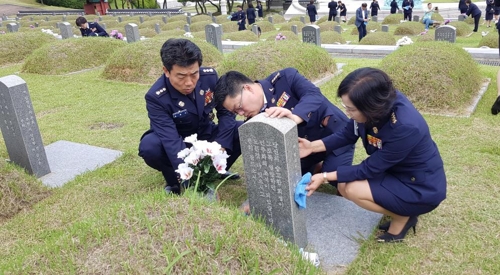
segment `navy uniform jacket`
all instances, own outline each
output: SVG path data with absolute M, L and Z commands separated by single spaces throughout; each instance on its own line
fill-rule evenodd
M 84 29 L 80 28 L 80 29 L 82 36 L 99 36 L 106 37 L 110 36 L 108 34 L 98 23 L 94 22 L 88 22 L 88 28 Z M 97 30 L 94 32 L 92 32 L 93 27 L 94 28 Z
M 397 92 L 397 96 L 390 116 L 373 127 L 366 127 L 361 123 L 357 124 L 357 131 L 352 118 L 341 132 L 322 139 L 327 149 L 331 150 L 347 144 L 354 144 L 360 137 L 369 157 L 359 164 L 350 166 L 339 166 L 337 172 L 338 182 L 349 182 L 379 177 L 389 173 L 399 180 L 398 182 L 390 181 L 383 181 L 382 186 L 399 198 L 409 203 L 436 205 L 446 198 L 446 178 L 444 172 L 442 160 L 437 147 L 431 137 L 427 123 L 422 116 L 402 93 Z
M 393 0 L 390 5 L 391 7 L 390 13 L 391 11 L 391 13 L 395 13 L 397 9 L 398 11 L 399 9 L 397 2 L 394 0 Z
M 238 24 L 239 28 L 237 29 L 241 30 L 245 30 L 245 24 L 246 16 L 244 12 L 242 11 L 237 11 L 231 15 L 231 21 L 239 21 Z
M 309 18 L 310 18 L 310 22 L 315 22 L 316 20 L 317 10 L 315 5 L 313 4 L 308 4 L 306 8 Z
M 337 3 L 336 1 L 332 1 L 328 3 L 329 13 L 331 15 L 335 15 L 336 17 L 337 13 Z
M 470 3 L 468 9 L 466 13 L 467 16 L 472 15 L 472 17 L 474 17 L 480 15 L 481 15 L 481 11 L 474 3 Z
M 380 11 L 380 7 L 378 3 L 379 2 L 373 2 L 370 4 L 371 16 L 377 16 L 378 12 L 379 9 Z
M 147 133 L 153 131 L 160 139 L 164 148 L 167 148 L 166 153 L 172 165 L 176 169 L 183 160 L 177 157 L 177 153 L 186 147 L 183 138 L 196 133 L 198 140 L 208 140 L 212 135 L 215 127 L 213 111 L 216 103 L 212 101 L 214 88 L 218 77 L 214 69 L 205 67 L 201 67 L 199 72 L 200 77 L 194 90 L 196 104 L 191 101 L 192 94 L 187 96 L 180 93 L 171 85 L 168 78 L 164 75 L 159 78 L 150 89 L 145 96 L 148 115 L 150 122 L 150 129 Z M 232 150 L 233 135 L 233 131 L 236 127 L 235 115 L 223 108 L 217 108 L 218 128 L 217 137 L 214 139 L 224 148 Z
M 411 13 L 414 6 L 414 1 L 412 0 L 403 0 L 402 4 L 403 12 L 406 13 Z M 404 7 L 407 7 L 409 6 L 412 7 L 407 9 Z
M 368 19 L 368 10 L 364 10 L 364 12 L 361 7 L 356 10 L 356 17 L 355 24 L 358 28 L 365 22 L 364 19 Z M 364 13 L 364 18 L 363 15 L 363 11 Z
M 467 13 L 468 7 L 465 3 L 465 0 L 460 0 L 459 3 L 458 8 L 460 11 L 460 13 L 464 13 L 465 15 L 466 11 Z
M 298 136 L 310 140 L 316 140 L 330 135 L 343 129 L 348 120 L 347 116 L 339 109 L 332 104 L 321 92 L 319 88 L 317 87 L 303 76 L 294 68 L 286 68 L 272 74 L 266 79 L 257 81 L 262 85 L 267 102 L 266 108 L 277 106 L 291 110 L 293 114 L 301 117 L 304 121 L 298 125 Z M 337 156 L 352 148 L 352 146 L 345 146 L 331 151 Z M 322 125 L 322 122 L 327 122 L 326 127 Z

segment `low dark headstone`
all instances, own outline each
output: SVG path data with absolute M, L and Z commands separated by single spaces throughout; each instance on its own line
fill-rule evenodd
M 298 35 L 298 26 L 296 25 L 292 25 L 291 27 L 291 31 L 297 35 Z
M 271 24 L 275 24 L 273 22 L 273 17 L 272 16 L 268 16 L 268 20 Z
M 372 16 L 371 19 L 372 22 L 378 22 L 378 16 Z
M 186 19 L 187 24 L 189 24 L 190 26 L 191 22 L 191 18 L 192 20 L 191 16 L 187 16 Z
M 389 25 L 382 25 L 382 32 L 389 32 Z
M 338 25 L 335 25 L 334 27 L 334 31 L 339 33 L 340 34 L 341 34 L 343 29 L 342 30 L 342 26 Z
M 335 22 L 339 23 L 340 25 L 341 20 L 339 16 L 336 16 L 335 18 Z M 305 22 L 305 19 L 304 20 Z
M 318 46 L 321 46 L 320 29 L 317 25 L 307 25 L 302 28 L 302 38 L 303 42 L 308 43 L 312 43 Z
M 160 34 L 161 30 L 160 28 L 160 24 L 158 23 L 156 23 L 154 27 L 155 27 L 155 32 L 158 34 Z
M 260 36 L 258 29 L 259 28 L 258 25 L 254 24 L 253 26 L 252 24 L 252 32 L 256 34 L 258 36 Z
M 67 16 L 65 15 L 62 16 L 62 21 L 65 22 L 67 21 Z
M 141 24 L 144 23 L 144 17 L 143 16 L 139 16 L 139 20 Z
M 166 16 L 162 16 L 162 20 L 164 23 L 165 25 L 167 22 L 167 17 Z
M 190 32 L 190 25 L 189 24 L 185 24 L 184 27 L 185 32 Z
M 121 15 L 120 17 L 119 15 L 117 19 L 119 23 L 121 23 L 123 19 L 122 19 Z
M 59 23 L 60 27 L 61 35 L 62 39 L 66 39 L 71 38 L 73 37 L 73 33 L 71 24 L 68 22 L 62 22 L 60 25 Z
M 443 25 L 445 26 L 438 27 L 435 31 L 435 41 L 447 41 L 453 43 L 455 43 L 456 39 L 456 28 L 452 26 L 448 25 Z
M 420 18 L 418 15 L 414 15 L 413 17 L 413 21 L 415 22 L 419 22 Z
M 140 41 L 139 29 L 138 28 L 137 24 L 131 23 L 129 23 L 125 25 L 125 31 L 128 44 L 129 43 Z
M 300 20 L 302 23 L 306 24 L 305 16 L 301 16 L 300 19 Z
M 8 32 L 18 32 L 19 28 L 19 25 L 15 23 L 9 23 L 8 22 L 7 27 Z
M 462 15 L 458 15 L 458 21 L 465 21 L 467 17 L 466 16 L 461 14 Z

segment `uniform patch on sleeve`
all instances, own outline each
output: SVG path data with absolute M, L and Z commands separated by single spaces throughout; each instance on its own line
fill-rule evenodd
M 211 103 L 213 99 L 213 93 L 210 89 L 210 87 L 205 93 L 205 107 L 206 105 Z

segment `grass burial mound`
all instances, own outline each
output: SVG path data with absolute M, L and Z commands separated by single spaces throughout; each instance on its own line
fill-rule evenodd
M 342 36 L 342 35 L 336 32 L 322 32 L 320 33 L 321 41 L 324 44 L 338 44 L 336 43 L 345 44 L 346 42 L 346 41 Z
M 360 42 L 361 45 L 396 45 L 396 40 L 393 35 L 390 34 L 386 32 L 375 32 L 373 33 L 369 32 Z
M 472 32 L 472 29 L 470 25 L 464 22 L 460 21 L 452 21 L 454 22 L 450 22 L 448 25 L 454 26 L 456 29 L 456 35 L 464 37 L 468 35 Z
M 286 23 L 279 24 L 280 26 L 280 31 L 290 31 L 292 30 L 292 26 L 295 25 L 297 26 L 297 30 L 300 34 L 302 30 L 302 28 L 306 25 L 300 21 L 290 22 L 290 21 Z
M 102 74 L 103 77 L 110 80 L 148 84 L 154 83 L 163 72 L 162 68 L 163 66 L 160 55 L 160 51 L 162 46 L 166 41 L 165 37 L 156 37 L 156 38 L 129 44 L 115 51 L 110 57 Z M 202 66 L 206 66 L 215 67 L 219 61 L 223 59 L 222 55 L 214 46 L 203 40 L 199 39 L 193 39 L 193 42 L 199 46 L 203 55 L 203 62 Z
M 227 56 L 217 69 L 220 75 L 232 70 L 239 71 L 252 79 L 261 79 L 266 77 L 278 70 L 288 67 L 294 67 L 307 78 L 311 80 L 315 80 L 332 73 L 336 72 L 336 64 L 326 50 L 309 43 L 297 43 L 297 41 L 287 40 L 279 41 L 267 41 L 261 42 L 235 50 Z M 245 67 L 240 65 L 245 63 Z
M 25 62 L 22 67 L 22 72 L 33 73 L 47 75 L 53 75 L 64 74 L 92 68 L 104 65 L 111 54 L 118 49 L 127 45 L 127 43 L 121 40 L 105 38 L 82 38 L 80 39 L 70 39 L 60 40 L 47 44 L 36 50 L 26 58 Z
M 283 35 L 287 41 L 288 40 L 301 41 L 299 37 L 294 33 L 291 31 L 283 31 L 279 30 L 281 31 L 273 31 L 265 33 L 259 38 L 264 39 L 267 41 L 276 40 L 279 34 L 281 38 Z
M 382 23 L 383 25 L 390 24 L 400 24 L 401 20 L 403 20 L 404 19 L 403 14 L 390 14 L 383 19 Z
M 33 177 L 27 175 L 24 170 L 13 165 L 6 165 L 4 161 L 0 161 L 0 224 L 7 219 L 24 210 L 28 210 L 34 204 L 50 195 L 49 189 L 41 185 L 42 184 Z
M 326 21 L 324 22 L 316 24 L 320 27 L 320 32 L 323 32 L 334 31 L 334 27 L 337 25 L 340 25 L 336 22 L 332 23 L 331 21 Z
M 459 47 L 447 42 L 421 42 L 405 46 L 400 48 L 383 59 L 380 65 L 393 79 L 395 87 L 407 95 L 419 110 L 426 112 L 446 114 L 463 114 L 465 110 L 471 103 L 472 99 L 477 93 L 483 81 L 478 65 L 466 51 Z M 408 64 L 412 64 L 412 69 L 408 71 Z
M 406 22 L 402 23 L 398 26 L 396 28 L 394 32 L 394 35 L 415 35 L 419 34 L 425 30 L 425 25 L 421 23 L 412 21 L 410 22 Z
M 498 35 L 496 32 L 492 32 L 482 38 L 479 43 L 478 47 L 481 47 L 486 46 L 490 48 L 499 48 Z
M 374 22 L 370 22 L 366 25 L 366 29 L 367 33 L 368 34 L 375 30 L 375 32 L 379 32 L 382 30 L 381 25 L 382 24 Z M 359 31 L 358 31 L 357 27 L 354 27 L 351 32 L 351 35 L 359 35 Z
M 243 30 L 245 31 L 241 31 L 228 33 L 223 34 L 222 39 L 222 40 L 237 41 L 250 41 L 255 42 L 259 41 L 259 39 L 257 35 L 251 31 L 249 30 Z
M 57 40 L 54 36 L 47 34 L 43 33 L 39 30 L 36 32 L 25 32 L 7 33 L 1 35 L 0 44 L 0 66 L 4 66 L 8 64 L 17 63 L 22 61 L 34 50 L 39 48 L 48 43 L 53 42 Z

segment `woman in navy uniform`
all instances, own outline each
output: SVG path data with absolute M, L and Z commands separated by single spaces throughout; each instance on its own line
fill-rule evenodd
M 467 16 L 470 16 L 474 18 L 474 27 L 473 32 L 477 32 L 480 19 L 482 14 L 480 9 L 475 4 L 470 1 L 472 0 L 466 0 L 465 3 L 468 7 L 468 9 L 466 13 Z
M 307 5 L 306 10 L 308 15 L 310 19 L 310 23 L 313 24 L 315 23 L 317 14 L 317 10 L 315 5 L 314 4 L 314 0 L 310 0 L 310 3 Z
M 237 128 L 243 123 L 235 121 L 235 115 L 222 108 L 216 108 L 219 126 L 213 122 L 214 117 L 213 110 L 215 106 L 213 99 L 213 91 L 218 78 L 215 69 L 202 67 L 202 56 L 200 48 L 188 39 L 169 39 L 163 45 L 160 53 L 162 58 L 164 75 L 159 78 L 146 94 L 146 106 L 150 123 L 150 129 L 142 136 L 139 148 L 139 154 L 149 166 L 162 172 L 167 184 L 164 190 L 168 193 L 180 194 L 180 177 L 175 171 L 184 160 L 177 157 L 178 152 L 189 146 L 182 142 L 184 138 L 196 133 L 198 140 L 216 141 L 224 148 L 230 156 L 227 161 L 228 170 L 241 153 Z M 240 177 L 236 175 L 233 179 Z
M 107 32 L 96 22 L 87 22 L 86 18 L 82 17 L 78 17 L 75 22 L 78 27 L 80 28 L 81 34 L 84 37 L 88 36 L 103 37 L 107 37 L 109 36 Z
M 390 4 L 391 10 L 390 8 L 390 13 L 393 14 L 395 14 L 397 9 L 398 11 L 399 9 L 398 5 L 396 1 L 397 0 L 392 0 Z
M 392 86 L 392 82 L 382 70 L 370 68 L 361 68 L 350 73 L 340 84 L 338 94 L 351 118 L 342 131 L 313 142 L 299 138 L 300 157 L 305 157 L 312 153 L 330 151 L 343 146 L 355 144 L 360 137 L 369 157 L 359 164 L 350 166 L 339 166 L 337 170 L 314 175 L 306 189 L 310 196 L 322 183 L 334 180 L 338 181 L 338 189 L 343 196 L 365 209 L 392 217 L 392 222 L 379 227 L 387 232 L 377 238 L 379 242 L 402 241 L 410 228 L 414 230 L 418 220 L 418 216 L 434 210 L 446 197 L 446 180 L 442 160 L 437 147 L 431 137 L 427 123 L 406 97 Z
M 246 16 L 248 20 L 248 24 L 251 25 L 255 23 L 256 16 L 255 11 L 255 9 L 252 3 L 249 3 L 246 12 Z
M 270 75 L 266 79 L 255 81 L 236 71 L 231 71 L 220 77 L 215 88 L 215 100 L 217 104 L 236 114 L 250 118 L 264 111 L 271 117 L 287 117 L 295 121 L 298 127 L 298 136 L 310 140 L 320 139 L 342 130 L 348 119 L 346 115 L 326 98 L 317 87 L 303 76 L 294 68 L 286 68 Z M 342 165 L 351 165 L 353 157 L 354 145 L 347 145 L 337 149 L 312 155 L 301 160 L 302 174 L 315 171 L 316 165 L 322 162 L 322 171 L 331 171 Z M 336 186 L 336 181 L 332 180 L 331 184 Z
M 412 0 L 403 0 L 402 5 L 404 17 L 404 20 L 412 21 L 412 13 L 414 5 L 414 1 Z

